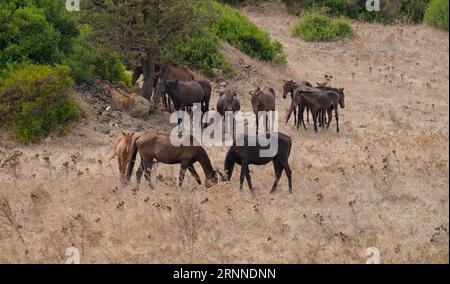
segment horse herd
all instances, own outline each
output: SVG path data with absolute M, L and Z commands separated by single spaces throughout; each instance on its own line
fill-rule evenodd
M 185 138 L 190 140 L 180 146 L 174 146 L 171 142 L 170 135 L 151 131 L 143 133 L 122 133 L 115 142 L 115 154 L 111 158 L 117 156 L 121 178 L 124 184 L 129 184 L 138 152 L 141 160 L 136 173 L 138 187 L 144 174 L 145 181 L 153 188 L 151 175 L 152 169 L 155 162 L 172 165 L 180 163 L 179 184 L 181 188 L 187 170 L 191 173 L 198 184 L 202 183 L 199 175 L 194 166 L 196 162 L 200 163 L 205 175 L 205 186 L 209 187 L 216 184 L 221 180 L 226 181 L 231 179 L 235 164 L 241 165 L 240 178 L 240 190 L 243 190 L 244 180 L 247 180 L 248 186 L 254 197 L 255 193 L 250 176 L 249 165 L 263 165 L 272 161 L 275 173 L 275 180 L 272 187 L 271 192 L 275 191 L 284 170 L 288 179 L 289 192 L 292 192 L 292 174 L 288 161 L 292 145 L 292 138 L 282 133 L 266 133 L 267 137 L 271 139 L 269 145 L 274 142 L 279 143 L 276 151 L 269 157 L 262 157 L 259 152 L 270 147 L 259 144 L 258 138 L 251 141 L 256 141 L 256 146 L 249 146 L 250 137 L 246 135 L 237 138 L 229 149 L 224 160 L 224 174 L 213 166 L 205 149 L 201 146 L 183 146 L 187 145 L 200 145 L 191 134 Z M 283 98 L 291 97 L 291 105 L 288 111 L 286 123 L 294 112 L 294 122 L 297 128 L 303 125 L 306 130 L 303 111 L 307 110 L 307 122 L 309 122 L 309 114 L 311 111 L 315 132 L 320 127 L 330 127 L 334 111 L 337 131 L 339 133 L 339 107 L 345 108 L 345 96 L 343 88 L 333 88 L 326 85 L 317 83 L 316 87 L 305 81 L 298 83 L 292 80 L 283 81 Z M 201 103 L 202 112 L 208 111 L 212 88 L 208 80 L 196 80 L 190 70 L 182 65 L 158 64 L 155 68 L 155 89 L 154 100 L 161 98 L 166 109 L 170 111 L 172 103 L 175 110 L 185 110 L 195 103 Z M 255 91 L 249 92 L 253 111 L 257 117 L 259 112 L 275 111 L 276 93 L 271 87 L 266 91 L 258 87 Z M 229 89 L 220 93 L 217 103 L 216 109 L 222 116 L 228 111 L 235 112 L 240 110 L 240 102 L 236 93 Z M 139 66 L 133 73 L 133 84 L 137 81 L 140 76 Z M 245 143 L 236 143 L 237 139 Z

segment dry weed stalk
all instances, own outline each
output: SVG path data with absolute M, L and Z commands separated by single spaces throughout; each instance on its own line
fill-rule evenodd
M 176 208 L 174 218 L 174 222 L 178 231 L 181 241 L 184 247 L 187 248 L 190 253 L 190 256 L 193 257 L 195 250 L 195 245 L 198 239 L 198 237 L 205 223 L 204 213 L 199 206 L 197 201 L 193 195 L 191 198 L 187 197 L 182 200 L 176 200 Z
M 16 219 L 13 212 L 11 208 L 8 200 L 4 195 L 0 193 L 0 217 L 1 217 L 5 218 L 12 227 L 17 234 L 18 236 L 25 248 L 25 252 L 27 253 L 28 251 L 27 246 L 22 235 L 20 231 L 21 225 L 17 223 Z

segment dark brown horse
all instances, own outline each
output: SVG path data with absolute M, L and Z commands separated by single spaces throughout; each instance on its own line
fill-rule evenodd
M 148 132 L 141 135 L 133 142 L 131 150 L 131 156 L 127 171 L 126 178 L 127 182 L 129 183 L 134 166 L 137 154 L 139 151 L 142 166 L 140 170 L 144 169 L 145 175 L 151 186 L 151 172 L 154 161 L 170 165 L 177 164 L 181 164 L 179 179 L 179 186 L 181 187 L 185 177 L 186 168 L 188 169 L 194 177 L 197 183 L 201 185 L 201 180 L 194 166 L 195 162 L 199 162 L 205 174 L 206 179 L 205 184 L 208 187 L 218 183 L 219 180 L 218 175 L 223 176 L 220 172 L 215 170 L 212 165 L 208 155 L 204 148 L 200 146 L 173 146 L 170 135 L 153 132 Z M 191 135 L 188 140 L 186 145 L 193 145 L 194 139 Z M 142 170 L 137 175 L 138 185 L 142 176 Z
M 289 187 L 289 192 L 292 193 L 292 173 L 288 161 L 292 145 L 292 141 L 290 137 L 281 133 L 271 133 L 275 136 L 270 137 L 269 145 L 265 146 L 261 146 L 258 140 L 249 139 L 247 135 L 239 137 L 238 140 L 233 143 L 226 155 L 224 165 L 225 174 L 226 174 L 229 181 L 232 177 L 234 166 L 236 163 L 241 166 L 240 181 L 240 190 L 243 190 L 244 179 L 246 178 L 250 190 L 253 196 L 255 197 L 254 189 L 252 185 L 249 168 L 249 165 L 264 165 L 272 161 L 273 163 L 276 178 L 271 190 L 271 194 L 275 191 L 281 177 L 283 170 L 285 171 L 288 179 Z M 278 147 L 270 157 L 262 157 L 260 151 L 265 149 L 267 150 L 272 143 L 277 143 Z M 255 146 L 249 146 L 249 140 L 257 142 Z M 243 138 L 243 146 L 241 146 L 236 142 Z
M 142 65 L 138 65 L 140 66 L 135 67 L 133 71 L 132 80 L 132 85 L 135 85 L 140 77 L 142 76 L 143 72 Z M 155 68 L 154 70 L 155 74 L 154 83 L 154 87 L 156 86 L 159 76 L 159 74 L 163 65 L 164 64 L 159 61 L 156 61 L 155 64 Z
M 225 127 L 231 131 L 234 127 L 234 115 L 232 120 L 227 120 L 230 118 L 225 116 L 226 111 L 227 112 L 232 112 L 234 113 L 240 110 L 240 103 L 236 93 L 229 90 L 220 93 L 220 96 L 218 100 L 216 108 L 218 113 L 224 118 L 226 119 L 225 123 Z
M 168 80 L 178 80 L 186 82 L 193 81 L 195 78 L 193 74 L 189 69 L 189 68 L 183 65 L 172 65 L 167 64 L 163 65 L 159 75 L 159 79 L 158 83 L 160 82 L 164 82 Z M 155 93 L 154 100 L 156 104 L 160 98 L 163 98 L 163 103 L 166 109 L 170 111 L 170 99 L 166 95 L 166 93 L 159 89 L 158 86 L 162 86 L 157 84 L 155 89 Z
M 283 80 L 283 99 L 286 99 L 288 94 L 289 94 L 291 98 L 291 102 L 292 102 L 294 95 L 296 89 L 302 86 L 313 87 L 309 82 L 305 81 L 303 81 L 299 84 L 292 80 Z M 297 127 L 298 126 L 297 121 L 297 108 L 295 108 L 294 111 L 294 123 Z M 309 123 L 309 108 L 307 108 L 307 120 Z M 300 106 L 297 107 L 300 108 Z
M 329 119 L 328 120 L 327 128 L 329 128 L 332 118 L 332 111 L 334 108 L 337 125 L 337 132 L 339 132 L 339 124 L 338 105 L 340 104 L 345 106 L 344 100 L 340 95 L 333 91 L 326 91 L 318 90 L 315 88 L 304 87 L 296 90 L 294 98 L 291 107 L 288 112 L 288 119 L 296 106 L 300 104 L 301 106 L 300 112 L 303 117 L 304 106 L 308 105 L 311 111 L 313 118 L 314 124 L 314 128 L 316 132 L 318 131 L 317 126 L 318 115 L 320 111 L 325 110 L 327 111 Z
M 252 107 L 256 117 L 256 130 L 258 133 L 259 125 L 259 113 L 260 111 L 271 112 L 275 111 L 275 99 L 276 95 L 274 90 L 271 88 L 269 88 L 269 93 L 264 92 L 260 87 L 256 87 L 258 88 L 253 92 L 250 91 L 249 93 L 251 96 L 251 101 Z M 268 116 L 266 116 L 266 128 L 267 130 L 269 126 L 268 123 Z

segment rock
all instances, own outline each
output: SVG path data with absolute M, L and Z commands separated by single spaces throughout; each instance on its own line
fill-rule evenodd
M 223 71 L 220 69 L 213 68 L 215 69 L 212 69 L 214 76 L 214 81 L 218 82 L 219 81 L 224 80 L 224 79 Z
M 96 126 L 94 129 L 94 130 L 103 134 L 107 134 L 106 135 L 110 134 L 111 130 L 111 129 L 108 125 L 104 125 L 103 124 Z
M 127 113 L 132 117 L 140 119 L 147 119 L 151 108 L 151 105 L 149 101 L 141 96 L 136 94 L 126 94 L 117 90 L 111 90 L 112 98 L 112 105 L 114 110 L 118 110 L 123 111 Z
M 220 83 L 220 86 L 223 88 L 227 87 L 228 83 L 224 81 Z

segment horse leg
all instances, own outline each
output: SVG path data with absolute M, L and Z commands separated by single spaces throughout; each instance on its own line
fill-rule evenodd
M 286 175 L 288 179 L 289 191 L 289 193 L 292 193 L 292 172 L 288 163 L 287 159 L 280 162 L 285 171 Z
M 145 179 L 148 183 L 151 189 L 153 189 L 153 187 L 151 179 L 151 173 L 154 161 L 153 157 L 150 159 L 146 160 L 145 164 L 144 173 L 144 177 Z
M 311 110 L 313 120 L 314 124 L 314 129 L 317 134 L 318 130 L 317 125 L 318 111 L 314 109 L 315 110 Z
M 297 126 L 297 119 L 298 121 L 297 112 L 297 107 L 294 107 L 294 111 L 293 109 L 294 115 L 294 125 Z
M 240 182 L 240 190 L 242 193 L 243 189 L 243 185 L 246 173 L 245 172 L 245 167 L 248 167 L 247 164 L 242 163 L 241 165 Z
M 136 171 L 137 187 L 139 189 L 142 176 L 143 173 L 145 168 L 144 162 L 142 158 L 141 159 L 141 163 L 137 171 Z
M 180 168 L 179 183 L 179 187 L 183 187 L 182 186 L 185 176 L 187 166 L 186 168 L 186 166 L 182 164 Z
M 332 121 L 332 110 L 330 107 L 327 111 L 328 117 L 327 129 L 329 129 L 330 126 Z
M 273 164 L 275 172 L 275 177 L 276 175 L 275 181 L 270 192 L 270 193 L 274 193 L 281 177 L 283 168 L 282 167 L 280 163 L 276 160 L 273 160 Z
M 309 125 L 310 120 L 309 122 L 309 115 L 310 109 L 307 105 L 306 109 L 307 113 L 306 115 L 307 117 L 307 122 Z
M 188 169 L 191 173 L 195 179 L 198 184 L 201 185 L 201 183 L 202 185 L 201 180 L 198 174 L 193 165 L 190 165 L 188 168 Z
M 337 127 L 337 131 L 339 134 L 339 120 L 338 109 L 337 104 L 335 107 L 334 105 L 335 112 L 335 116 Z
M 256 197 L 254 189 L 252 185 L 251 178 L 249 170 L 248 164 L 245 164 L 245 166 L 243 166 L 245 176 L 247 180 L 248 185 L 253 198 L 255 198 Z
M 255 113 L 256 117 L 256 135 L 258 135 L 259 123 L 259 116 L 258 112 Z

